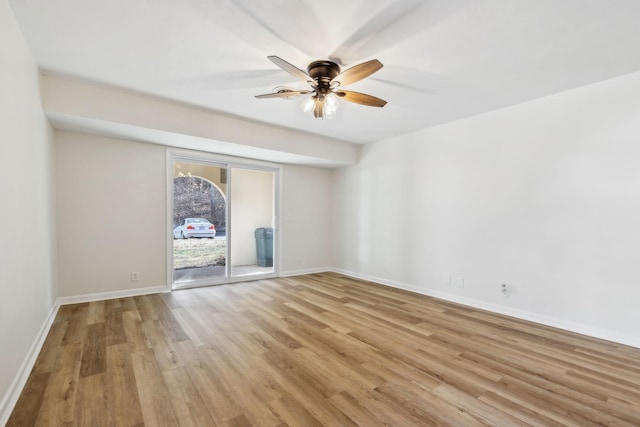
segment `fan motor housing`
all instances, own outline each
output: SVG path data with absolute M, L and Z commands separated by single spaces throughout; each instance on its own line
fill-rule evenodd
M 307 68 L 308 74 L 315 80 L 320 84 L 323 83 L 327 84 L 335 77 L 340 73 L 340 67 L 335 63 L 331 61 L 325 60 L 321 60 L 319 61 L 315 61 L 309 64 Z

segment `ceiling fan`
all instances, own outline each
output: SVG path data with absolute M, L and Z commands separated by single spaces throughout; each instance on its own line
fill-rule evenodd
M 361 80 L 371 75 L 384 66 L 376 59 L 365 62 L 352 67 L 342 72 L 338 64 L 329 60 L 312 61 L 308 66 L 307 73 L 277 56 L 267 56 L 273 63 L 296 78 L 306 82 L 311 86 L 311 90 L 298 90 L 286 88 L 276 88 L 275 92 L 256 96 L 256 98 L 281 98 L 288 99 L 300 95 L 312 94 L 302 104 L 303 111 L 310 113 L 316 118 L 330 118 L 335 115 L 338 105 L 338 99 L 342 98 L 346 101 L 367 106 L 382 107 L 386 104 L 385 100 L 369 95 L 352 91 L 342 90 L 341 87 Z

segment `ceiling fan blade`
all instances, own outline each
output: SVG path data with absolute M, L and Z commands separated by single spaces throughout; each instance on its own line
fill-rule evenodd
M 300 95 L 311 93 L 311 91 L 304 90 L 302 91 L 281 91 L 273 93 L 258 95 L 254 96 L 259 99 L 268 98 L 288 98 Z
M 296 78 L 309 83 L 315 86 L 313 78 L 303 71 L 295 66 L 277 56 L 268 56 L 268 59 L 272 61 L 276 65 Z
M 371 75 L 383 67 L 382 63 L 376 59 L 374 59 L 352 67 L 344 71 L 331 80 L 331 84 L 338 82 L 342 86 L 357 82 Z
M 327 27 L 323 21 L 323 16 L 310 2 L 298 1 L 292 1 L 286 2 L 287 13 L 283 13 L 273 1 L 237 0 L 223 2 L 235 6 L 244 13 L 246 22 L 233 16 L 227 18 L 228 14 L 220 12 L 221 20 L 230 19 L 226 24 L 234 28 L 235 32 L 244 40 L 261 50 L 266 46 L 272 47 L 282 42 L 311 57 L 317 57 L 325 55 L 321 47 L 330 40 Z M 220 8 L 220 2 L 214 2 L 214 8 Z M 211 3 L 211 0 L 196 0 Z M 291 19 L 291 17 L 299 17 L 304 19 Z M 313 31 L 308 30 L 313 27 Z
M 389 5 L 379 9 L 375 15 L 371 16 L 369 12 L 373 10 L 371 2 L 361 2 L 363 10 L 358 14 L 364 18 L 359 20 L 360 26 L 354 26 L 352 34 L 334 51 L 329 56 L 333 58 L 340 58 L 344 63 L 349 63 L 365 57 L 373 57 L 379 53 L 399 44 L 403 41 L 434 27 L 439 23 L 445 21 L 448 17 L 469 7 L 469 2 L 465 0 L 403 0 L 392 2 L 385 2 Z
M 357 92 L 349 91 L 337 91 L 336 95 L 345 100 L 354 103 L 368 106 L 377 107 L 384 107 L 387 102 L 379 98 L 370 95 Z

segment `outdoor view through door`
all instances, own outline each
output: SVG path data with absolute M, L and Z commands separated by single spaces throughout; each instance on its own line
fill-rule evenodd
M 271 171 L 249 169 L 221 164 L 173 159 L 173 233 L 173 288 L 225 283 L 239 277 L 268 275 L 274 273 L 274 238 L 273 229 L 275 214 L 275 173 Z

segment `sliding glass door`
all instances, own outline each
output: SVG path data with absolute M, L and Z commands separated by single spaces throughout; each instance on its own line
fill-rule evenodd
M 171 263 L 172 288 L 176 289 L 273 276 L 276 272 L 276 186 L 278 170 L 218 162 L 202 158 L 173 155 L 170 168 L 171 175 L 170 190 L 172 208 L 170 257 Z

